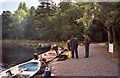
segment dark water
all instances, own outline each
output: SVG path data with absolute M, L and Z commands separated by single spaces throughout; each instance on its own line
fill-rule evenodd
M 2 62 L 10 67 L 15 65 L 18 64 L 25 62 L 32 59 L 34 54 L 35 53 L 33 48 L 24 47 L 20 46 L 9 46 L 3 45 L 2 48 Z
M 44 45 L 39 48 L 38 48 L 35 50 L 35 47 L 30 47 L 32 48 L 28 47 L 24 47 L 19 45 L 10 46 L 12 45 L 2 45 L 2 62 L 9 67 L 22 63 L 30 60 L 33 59 L 34 55 L 35 52 L 38 52 L 36 53 L 41 54 L 50 50 L 51 46 L 52 45 Z

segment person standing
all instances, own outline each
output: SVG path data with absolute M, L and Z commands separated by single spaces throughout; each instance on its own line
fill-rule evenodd
M 84 40 L 85 52 L 85 56 L 83 57 L 88 58 L 89 56 L 89 45 L 91 40 L 88 34 L 84 35 L 83 34 Z
M 52 48 L 53 51 L 54 49 L 56 53 L 58 57 L 59 54 L 58 51 L 58 46 L 55 44 Z
M 66 43 L 67 48 L 70 52 L 71 51 L 70 44 L 70 38 Z
M 77 60 L 78 58 L 78 43 L 76 38 L 74 37 L 73 36 L 70 40 L 70 45 L 72 54 L 72 58 L 74 58 L 74 51 L 76 55 Z

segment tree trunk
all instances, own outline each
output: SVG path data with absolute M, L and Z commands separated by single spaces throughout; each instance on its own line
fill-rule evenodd
M 113 49 L 114 53 L 114 57 L 118 57 L 118 53 L 117 48 L 118 45 L 117 44 L 116 35 L 115 26 L 112 26 L 112 31 L 113 35 L 112 33 L 113 37 L 113 42 L 114 48 Z
M 110 31 L 110 27 L 109 26 L 107 31 L 108 37 L 108 43 L 111 43 L 112 41 L 112 36 Z
M 113 43 L 115 43 L 116 42 L 116 38 L 114 26 L 112 26 L 113 38 Z

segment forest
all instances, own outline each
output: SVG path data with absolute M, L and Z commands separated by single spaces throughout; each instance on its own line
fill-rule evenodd
M 83 36 L 82 35 L 86 33 L 89 34 L 93 42 L 104 42 L 115 43 L 115 45 L 119 46 L 120 40 L 120 34 L 119 36 L 120 30 L 120 2 L 75 2 L 77 3 L 69 2 L 61 2 L 57 5 L 53 2 L 44 2 L 46 1 L 40 2 L 39 0 L 38 4 L 39 3 L 38 7 L 36 8 L 33 6 L 30 7 L 32 8 L 28 8 L 25 2 L 20 2 L 19 6 L 18 4 L 18 9 L 12 14 L 9 10 L 7 11 L 3 11 L 3 12 L 0 16 L 1 19 L 2 17 L 2 39 L 5 40 L 13 39 L 14 40 L 19 40 L 23 39 L 28 40 L 35 40 L 54 41 L 65 41 L 69 39 L 72 35 L 75 35 L 79 41 L 82 41 L 83 40 Z

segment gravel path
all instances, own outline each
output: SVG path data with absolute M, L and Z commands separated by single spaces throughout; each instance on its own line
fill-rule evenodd
M 84 58 L 84 46 L 79 46 L 78 50 L 79 54 L 79 59 L 69 59 L 65 61 L 59 62 L 56 63 L 52 65 L 52 69 L 53 71 L 51 72 L 55 74 L 55 76 L 118 76 L 118 68 L 117 64 L 116 64 L 105 56 L 101 51 L 100 53 L 100 50 L 95 48 L 96 45 L 91 45 L 90 48 L 90 57 L 88 58 Z

